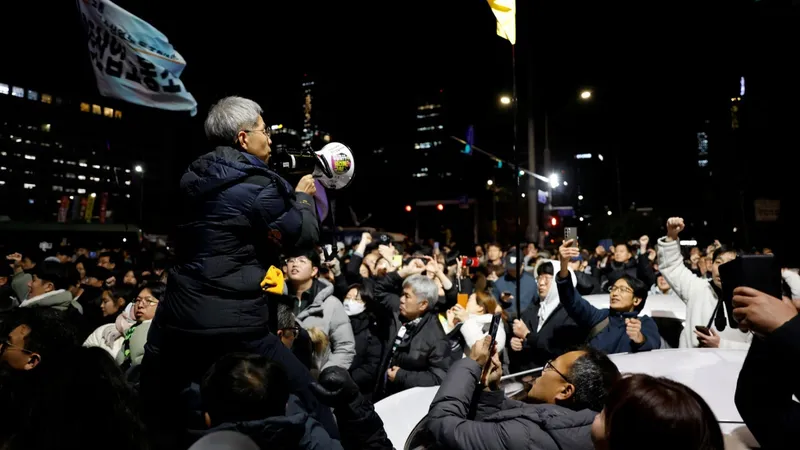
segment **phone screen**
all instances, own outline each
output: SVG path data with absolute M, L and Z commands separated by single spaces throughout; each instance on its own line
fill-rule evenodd
M 458 296 L 457 304 L 466 309 L 469 297 L 469 295 L 464 293 L 459 293 Z
M 402 255 L 394 255 L 392 259 L 392 262 L 393 266 L 398 267 L 400 267 L 401 266 L 403 262 L 402 259 Z

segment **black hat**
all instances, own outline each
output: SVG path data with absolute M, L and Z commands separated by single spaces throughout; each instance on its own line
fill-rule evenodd
M 113 276 L 113 273 L 109 270 L 103 267 L 97 266 L 90 268 L 87 272 L 87 277 L 94 278 L 105 282 L 109 278 Z

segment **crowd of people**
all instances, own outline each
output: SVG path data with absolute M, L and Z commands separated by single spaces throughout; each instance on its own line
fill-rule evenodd
M 799 392 L 796 383 L 774 381 L 773 373 L 792 373 L 800 356 L 800 274 L 784 268 L 782 300 L 749 287 L 736 287 L 730 308 L 724 307 L 721 268 L 743 254 L 716 242 L 705 249 L 680 247 L 683 218 L 669 218 L 666 235 L 653 245 L 648 237 L 591 250 L 570 239 L 556 248 L 541 249 L 532 243 L 474 245 L 466 258 L 456 243 L 393 242 L 385 233 L 364 233 L 356 243 L 335 242 L 322 247 L 314 207 L 315 181 L 304 176 L 294 189 L 268 167 L 271 140 L 258 105 L 247 99 L 228 97 L 213 106 L 204 125 L 209 139 L 219 147 L 195 160 L 181 181 L 185 211 L 173 255 L 165 248 L 137 252 L 126 249 L 60 246 L 45 253 L 35 250 L 9 253 L 0 276 L 0 447 L 9 449 L 70 448 L 170 449 L 201 448 L 392 449 L 374 403 L 411 388 L 439 386 L 419 437 L 421 447 L 465 449 L 732 449 L 709 405 L 689 387 L 664 378 L 621 373 L 608 354 L 645 352 L 670 347 L 658 322 L 643 313 L 648 298 L 672 294 L 686 304 L 686 319 L 676 346 L 748 349 L 734 401 L 754 436 L 767 448 L 789 448 L 799 440 L 800 407 L 791 398 Z M 508 399 L 500 385 L 501 375 L 542 368 L 518 398 Z M 583 296 L 608 293 L 608 307 L 599 308 Z

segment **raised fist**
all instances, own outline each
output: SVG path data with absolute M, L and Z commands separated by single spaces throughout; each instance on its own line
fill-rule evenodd
M 680 232 L 684 230 L 685 226 L 684 219 L 679 217 L 673 217 L 668 219 L 667 224 L 667 237 L 673 240 L 677 240 Z

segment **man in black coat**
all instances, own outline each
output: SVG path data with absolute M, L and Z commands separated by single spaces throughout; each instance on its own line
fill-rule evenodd
M 555 272 L 554 266 L 560 267 L 558 260 L 541 264 L 537 270 L 538 296 L 540 300 L 532 304 L 523 311 L 522 319 L 514 320 L 512 329 L 514 334 L 510 342 L 510 371 L 513 373 L 543 366 L 547 362 L 584 342 L 588 331 L 578 326 L 561 305 L 557 288 L 553 277 Z
M 735 397 L 736 406 L 745 423 L 762 448 L 779 449 L 797 448 L 800 437 L 800 405 L 793 400 L 793 396 L 800 396 L 800 383 L 795 375 L 800 364 L 800 316 L 797 309 L 800 304 L 798 300 L 778 299 L 749 287 L 739 287 L 734 290 L 733 303 L 735 307 L 733 311 L 734 317 L 740 321 L 739 329 L 754 331 L 755 336 L 739 375 Z M 765 386 L 769 386 L 769 391 L 765 392 Z
M 262 108 L 252 100 L 228 96 L 212 107 L 205 122 L 206 135 L 217 148 L 193 162 L 181 179 L 181 197 L 173 202 L 184 210 L 176 237 L 176 263 L 170 271 L 167 291 L 150 329 L 142 369 L 141 387 L 145 405 L 154 405 L 149 415 L 162 416 L 154 422 L 163 426 L 182 415 L 173 409 L 179 406 L 176 396 L 192 382 L 197 381 L 213 362 L 226 353 L 244 351 L 265 355 L 284 364 L 289 373 L 293 391 L 312 413 L 324 415 L 318 418 L 333 433 L 337 433 L 330 412 L 320 406 L 308 388 L 312 379 L 308 371 L 268 328 L 269 310 L 274 303 L 262 290 L 260 284 L 271 266 L 280 267 L 279 255 L 286 248 L 312 245 L 320 235 L 312 196 L 316 190 L 311 175 L 301 178 L 296 190 L 266 165 L 270 155 L 270 132 L 261 115 Z
M 602 409 L 612 384 L 620 377 L 617 367 L 601 352 L 591 349 L 566 353 L 548 364 L 529 392 L 528 398 L 533 404 L 506 399 L 503 390 L 497 386 L 502 373 L 502 365 L 496 352 L 490 359 L 489 345 L 492 339 L 488 336 L 473 346 L 470 357 L 454 363 L 433 401 L 427 419 L 427 428 L 438 445 L 448 449 L 478 450 L 525 449 L 550 450 L 590 450 L 594 448 L 590 434 L 591 426 L 597 413 Z M 482 370 L 487 364 L 491 364 L 485 383 L 481 383 Z M 477 404 L 472 409 L 477 394 Z
M 409 265 L 376 280 L 375 287 L 376 306 L 383 310 L 375 314 L 381 316 L 388 332 L 385 336 L 384 354 L 378 374 L 378 385 L 375 398 L 379 399 L 412 387 L 435 386 L 440 384 L 451 364 L 450 345 L 436 315 L 430 309 L 438 299 L 438 287 L 432 280 L 421 274 L 427 266 L 420 259 L 414 259 Z
M 643 282 L 648 286 L 652 286 L 655 282 L 655 274 L 647 254 L 647 245 L 649 242 L 649 236 L 642 236 L 639 241 L 640 245 L 641 253 L 638 257 L 634 257 L 629 247 L 623 243 L 616 245 L 611 259 L 605 267 L 598 270 L 596 275 L 601 286 L 607 288 L 611 286 L 620 278 L 626 274 Z

